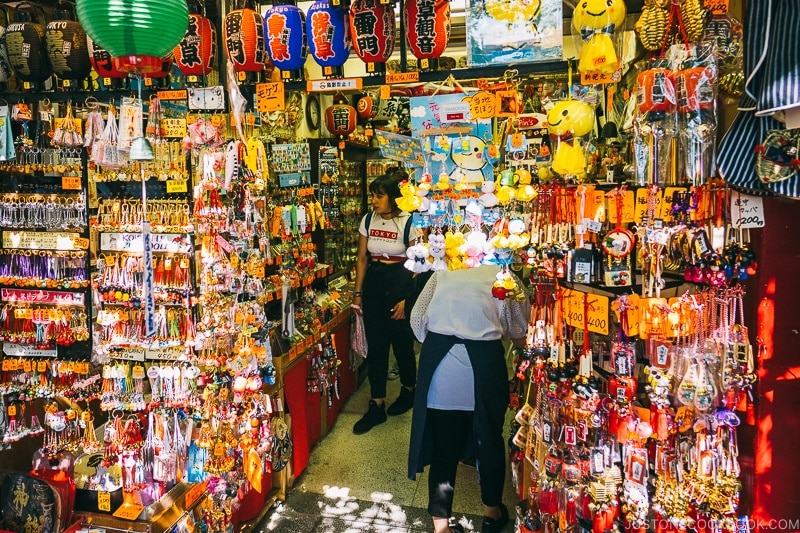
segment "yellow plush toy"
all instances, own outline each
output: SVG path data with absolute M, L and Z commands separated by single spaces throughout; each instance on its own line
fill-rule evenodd
M 413 183 L 406 181 L 400 185 L 401 197 L 397 198 L 396 201 L 397 206 L 404 212 L 412 212 L 418 209 L 422 204 L 422 198 L 416 194 L 416 188 Z
M 624 0 L 581 0 L 575 8 L 573 18 L 573 35 L 579 35 L 581 40 L 578 69 L 581 73 L 594 72 L 609 74 L 617 70 L 621 66 L 613 42 L 614 33 L 624 25 L 626 14 L 626 8 Z
M 547 115 L 549 133 L 555 140 L 556 145 L 553 155 L 552 169 L 560 175 L 573 175 L 580 179 L 585 178 L 587 165 L 584 153 L 584 148 L 581 144 L 580 138 L 587 135 L 592 131 L 594 123 L 594 111 L 590 105 L 580 100 L 564 100 L 556 103 Z

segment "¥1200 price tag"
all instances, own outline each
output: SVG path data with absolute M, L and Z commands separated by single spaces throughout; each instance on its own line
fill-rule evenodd
M 730 210 L 732 221 L 732 225 L 734 229 L 760 228 L 765 226 L 765 216 L 763 202 L 761 197 L 747 195 L 734 192 L 731 196 L 731 201 Z

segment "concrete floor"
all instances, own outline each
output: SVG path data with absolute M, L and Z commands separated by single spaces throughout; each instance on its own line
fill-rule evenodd
M 312 451 L 308 467 L 296 481 L 285 502 L 272 509 L 257 528 L 256 532 L 303 533 L 348 533 L 363 532 L 400 533 L 434 531 L 427 510 L 427 471 L 412 482 L 406 475 L 409 436 L 412 411 L 393 418 L 358 437 L 352 433 L 352 427 L 367 409 L 369 398 L 369 387 L 366 379 L 345 405 L 335 424 L 327 435 Z M 452 516 L 469 531 L 480 531 L 483 508 L 475 468 L 459 464 Z M 513 517 L 505 532 L 512 532 L 514 508 L 517 499 L 508 473 L 504 501 Z M 389 404 L 397 397 L 400 385 L 398 380 L 388 382 Z M 514 416 L 509 412 L 507 421 Z

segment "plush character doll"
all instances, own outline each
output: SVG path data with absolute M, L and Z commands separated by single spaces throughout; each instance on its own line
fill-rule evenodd
M 412 212 L 418 209 L 422 204 L 422 199 L 416 193 L 416 187 L 409 181 L 405 181 L 400 186 L 401 197 L 397 198 L 396 202 L 398 207 L 405 212 Z
M 495 193 L 495 185 L 494 181 L 487 180 L 482 183 L 481 190 L 482 194 L 479 196 L 479 200 L 482 205 L 486 208 L 490 208 L 495 207 L 498 203 L 498 199 Z
M 486 235 L 481 231 L 471 231 L 467 237 L 466 241 L 462 247 L 462 251 L 465 258 L 464 263 L 466 267 L 471 268 L 477 267 L 481 265 L 484 259 L 487 241 Z
M 625 21 L 626 15 L 626 8 L 624 0 L 582 0 L 575 8 L 573 18 L 573 35 L 579 36 L 582 43 L 580 47 L 578 68 L 581 73 L 594 72 L 609 74 L 620 68 L 620 61 L 615 49 L 613 41 L 614 33 L 621 28 Z
M 462 246 L 466 243 L 466 239 L 461 231 L 453 232 L 449 231 L 445 233 L 445 255 L 449 271 L 450 270 L 456 270 L 464 268 L 463 255 L 461 251 Z
M 428 271 L 431 267 L 431 263 L 428 259 L 430 254 L 427 246 L 423 243 L 418 243 L 409 247 L 406 252 L 407 259 L 404 264 L 405 268 L 414 272 L 419 273 Z
M 589 134 L 593 129 L 595 117 L 594 111 L 590 105 L 580 100 L 563 100 L 556 103 L 548 113 L 548 130 L 556 145 L 553 155 L 552 170 L 561 175 L 573 175 L 580 179 L 585 178 L 587 164 L 584 152 L 584 148 L 580 142 L 580 138 Z
M 428 238 L 428 244 L 430 255 L 433 259 L 431 269 L 435 271 L 443 270 L 447 270 L 448 266 L 445 260 L 445 238 L 444 234 L 438 233 L 431 233 Z

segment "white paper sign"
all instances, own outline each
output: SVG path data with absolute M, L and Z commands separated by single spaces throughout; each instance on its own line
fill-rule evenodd
M 760 228 L 765 226 L 765 216 L 763 203 L 763 199 L 760 197 L 733 192 L 731 196 L 731 203 L 730 210 L 733 227 L 745 229 L 750 228 Z

